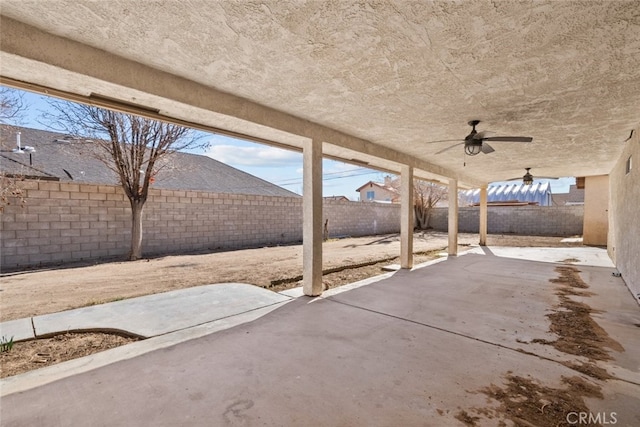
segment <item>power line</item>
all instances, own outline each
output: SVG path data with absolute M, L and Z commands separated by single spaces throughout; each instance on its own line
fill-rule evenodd
M 323 178 L 322 180 L 325 181 L 347 178 L 353 177 L 381 173 L 376 171 L 370 171 L 372 172 L 367 172 L 356 174 L 345 175 L 336 177 Z M 287 182 L 281 182 L 276 183 L 274 184 L 282 186 L 297 185 L 301 184 L 304 182 L 300 179 L 297 180 L 297 181 L 289 183 Z M 345 172 L 341 172 L 339 173 L 343 173 Z M 286 180 L 289 181 L 291 180 Z
M 364 170 L 366 169 L 364 168 L 359 167 L 359 168 L 341 171 L 335 172 L 325 173 L 324 172 L 323 177 L 333 175 L 335 175 Z M 279 181 L 278 185 L 280 185 L 280 183 L 285 183 L 289 181 L 296 181 L 294 182 L 300 181 L 301 177 L 296 177 L 294 178 L 284 179 L 280 181 Z

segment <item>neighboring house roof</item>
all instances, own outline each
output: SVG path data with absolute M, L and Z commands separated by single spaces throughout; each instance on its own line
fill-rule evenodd
M 116 173 L 98 158 L 103 151 L 90 139 L 73 137 L 65 134 L 13 126 L 3 126 L 0 132 L 0 165 L 3 171 L 37 178 L 56 177 L 61 181 L 96 184 L 118 185 L 119 181 Z M 155 178 L 152 188 L 201 191 L 223 193 L 294 197 L 301 197 L 290 191 L 203 155 L 176 152 L 166 157 L 167 162 Z M 33 146 L 36 150 L 31 156 L 31 165 L 29 153 L 15 153 L 11 150 L 16 147 L 16 133 L 21 132 L 21 146 Z
M 517 184 L 510 184 L 494 186 L 489 186 L 487 190 L 487 203 L 507 202 L 534 203 L 543 206 L 552 206 L 552 199 L 551 188 L 548 182 L 542 183 L 535 183 L 531 185 Z M 480 203 L 480 189 L 474 189 L 461 192 L 461 198 L 464 203 L 471 205 Z
M 579 188 L 575 185 L 571 185 L 570 188 L 567 199 L 566 204 L 571 205 L 584 204 L 585 192 L 585 188 Z
M 363 189 L 368 186 L 373 185 L 393 193 L 399 194 L 398 190 L 391 186 L 376 182 L 372 181 L 369 181 L 354 191 L 359 192 Z
M 349 201 L 349 199 L 345 196 L 327 196 L 325 197 L 322 198 L 326 200 L 345 201 Z
M 575 185 L 571 185 L 568 193 L 553 194 L 553 198 L 554 204 L 559 206 L 570 205 L 584 205 L 584 188 L 580 189 Z
M 28 179 L 33 179 L 52 180 L 57 181 L 59 178 L 45 172 L 27 164 L 22 163 L 26 159 L 19 159 L 22 161 L 17 161 L 10 156 L 4 157 L 6 153 L 0 152 L 0 172 L 10 177 L 16 177 Z M 32 158 L 33 154 L 25 153 L 20 155 L 23 156 L 30 160 L 26 160 L 28 164 Z

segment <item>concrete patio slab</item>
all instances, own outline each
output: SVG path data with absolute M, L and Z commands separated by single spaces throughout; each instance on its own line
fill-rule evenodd
M 476 247 L 468 253 L 484 254 L 489 250 L 491 255 L 502 257 L 526 260 L 555 263 L 568 263 L 576 265 L 585 265 L 614 268 L 614 264 L 609 257 L 605 249 L 596 247 L 510 247 L 490 246 L 492 247 Z
M 325 300 L 307 305 L 307 298 L 302 298 L 253 323 L 105 367 L 80 377 L 73 376 L 39 388 L 3 397 L 3 420 L 10 425 L 31 425 L 35 422 L 51 425 L 98 425 L 307 425 L 324 426 L 347 425 L 423 425 L 426 420 L 441 420 L 442 425 L 453 425 L 456 408 L 485 405 L 486 396 L 464 392 L 486 386 L 509 370 L 521 372 L 526 358 L 527 373 L 539 378 L 558 378 L 572 373 L 568 368 L 521 355 L 516 352 L 395 318 Z
M 0 396 L 7 395 L 20 392 L 44 385 L 67 377 L 84 373 L 121 361 L 141 356 L 150 352 L 177 345 L 192 339 L 198 338 L 255 320 L 291 301 L 287 301 L 252 310 L 232 316 L 223 318 L 189 328 L 139 341 L 80 358 L 71 360 L 15 376 L 0 379 Z
M 479 254 L 454 257 L 411 271 L 388 273 L 383 279 L 320 298 L 300 297 L 250 322 L 111 364 L 18 393 L 5 394 L 2 399 L 2 423 L 8 425 L 287 425 L 333 426 L 338 425 L 462 425 L 458 418 L 463 410 L 474 414 L 499 414 L 498 404 L 480 391 L 492 385 L 501 387 L 510 373 L 553 388 L 560 387 L 564 377 L 578 377 L 602 389 L 603 399 L 588 400 L 590 410 L 616 411 L 618 426 L 636 426 L 640 420 L 640 382 L 637 377 L 637 355 L 640 351 L 636 323 L 640 322 L 640 310 L 619 277 L 611 277 L 609 268 L 580 266 L 580 275 L 590 286 L 589 304 L 599 310 L 597 321 L 622 347 L 608 350 L 612 359 L 601 364 L 615 378 L 607 381 L 597 380 L 561 364 L 581 359 L 529 341 L 534 338 L 551 338 L 547 315 L 558 301 L 551 280 L 557 278 L 556 265 Z M 481 417 L 475 425 L 496 425 L 500 418 Z

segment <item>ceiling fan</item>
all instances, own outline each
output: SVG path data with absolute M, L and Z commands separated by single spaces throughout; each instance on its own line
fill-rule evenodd
M 524 176 L 510 179 L 506 181 L 509 181 L 520 180 L 521 178 L 524 185 L 529 185 L 533 184 L 534 178 L 534 177 L 530 172 L 531 168 L 527 167 L 528 168 L 525 168 L 526 172 Z M 542 179 L 558 179 L 558 177 L 553 177 L 545 176 L 543 177 L 537 177 L 535 178 Z
M 484 131 L 478 132 L 475 127 L 480 123 L 480 120 L 472 120 L 467 123 L 472 127 L 471 133 L 466 136 L 463 141 L 446 148 L 436 153 L 439 154 L 452 148 L 459 145 L 464 144 L 465 153 L 470 156 L 474 156 L 480 153 L 489 154 L 496 150 L 484 141 L 515 142 L 523 142 L 528 143 L 532 141 L 533 137 L 513 136 L 494 136 L 493 132 Z M 434 142 L 446 142 L 444 141 L 431 141 Z

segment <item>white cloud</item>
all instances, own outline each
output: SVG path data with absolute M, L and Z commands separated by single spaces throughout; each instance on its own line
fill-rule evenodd
M 205 155 L 222 162 L 234 166 L 246 166 L 263 167 L 286 166 L 293 166 L 301 164 L 302 160 L 302 155 L 295 152 L 267 146 L 257 146 L 253 147 L 247 146 L 239 146 L 222 144 L 220 145 L 212 145 L 206 150 Z

